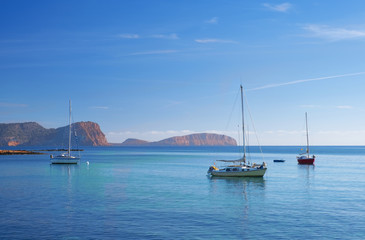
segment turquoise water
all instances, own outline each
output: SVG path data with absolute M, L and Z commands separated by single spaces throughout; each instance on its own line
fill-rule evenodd
M 263 147 L 264 154 L 259 153 L 257 148 L 252 149 L 251 162 L 268 162 L 268 169 L 264 178 L 208 178 L 205 173 L 215 159 L 234 159 L 238 157 L 237 149 L 232 147 L 156 148 L 132 148 L 108 147 L 106 148 L 87 148 L 82 154 L 82 162 L 78 165 L 49 165 L 49 155 L 0 156 L 0 239 L 365 239 L 365 147 L 313 147 L 312 151 L 317 157 L 315 166 L 305 166 L 297 165 L 295 157 L 299 147 Z M 285 159 L 286 163 L 273 163 L 272 159 Z

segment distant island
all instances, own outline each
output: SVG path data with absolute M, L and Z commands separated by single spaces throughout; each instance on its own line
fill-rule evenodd
M 46 129 L 36 122 L 27 122 L 23 123 L 6 123 L 0 124 L 0 146 L 46 146 L 63 147 L 67 146 L 68 140 L 68 126 L 57 128 Z M 73 146 L 108 146 L 109 144 L 104 134 L 97 123 L 91 122 L 78 122 L 73 124 L 72 128 L 74 129 L 78 137 L 73 140 L 77 139 L 77 145 L 73 144 Z
M 153 142 L 149 142 L 144 140 L 130 138 L 126 140 L 120 144 L 114 143 L 111 145 L 118 146 L 237 146 L 236 140 L 228 136 L 224 135 L 215 134 L 209 133 L 198 133 L 189 135 L 172 137 L 158 141 Z

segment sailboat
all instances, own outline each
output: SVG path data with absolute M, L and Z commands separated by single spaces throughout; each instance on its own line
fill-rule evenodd
M 67 152 L 57 156 L 50 155 L 51 164 L 77 164 L 79 163 L 80 157 L 78 156 L 72 156 L 71 153 L 71 99 L 69 102 L 69 127 L 68 146 L 68 150 Z
M 309 165 L 314 164 L 315 158 L 315 157 L 313 154 L 312 157 L 310 157 L 309 146 L 308 126 L 308 125 L 307 116 L 307 112 L 305 113 L 306 125 L 306 131 L 307 145 L 306 152 L 299 155 L 302 155 L 297 157 L 298 164 L 307 164 Z
M 244 117 L 243 94 L 243 88 L 241 84 L 240 88 L 241 94 L 241 108 L 242 114 L 243 148 L 243 157 L 239 159 L 235 160 L 216 160 L 219 162 L 223 162 L 227 165 L 220 168 L 215 166 L 215 164 L 209 167 L 207 173 L 212 176 L 223 177 L 263 177 L 267 169 L 267 166 L 265 162 L 261 164 L 248 164 L 246 161 L 246 149 L 245 136 Z

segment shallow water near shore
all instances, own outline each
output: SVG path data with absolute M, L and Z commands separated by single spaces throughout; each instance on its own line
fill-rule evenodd
M 215 239 L 365 239 L 365 147 L 313 147 L 312 151 L 317 158 L 314 166 L 298 165 L 295 158 L 300 147 L 263 147 L 263 154 L 253 147 L 250 161 L 260 163 L 264 161 L 268 163 L 268 170 L 263 178 L 211 178 L 206 175 L 207 168 L 217 159 L 235 159 L 239 157 L 237 147 L 98 147 L 88 148 L 81 152 L 82 158 L 80 165 L 49 165 L 49 155 L 34 155 L 0 156 L 0 239 Z M 286 159 L 285 163 L 274 163 L 273 159 Z

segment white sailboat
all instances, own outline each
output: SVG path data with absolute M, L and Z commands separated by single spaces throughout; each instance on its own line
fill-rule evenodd
M 263 177 L 267 169 L 267 166 L 265 162 L 261 164 L 248 164 L 246 161 L 246 153 L 245 132 L 244 121 L 243 88 L 241 84 L 240 88 L 241 92 L 241 102 L 242 120 L 243 142 L 243 157 L 239 159 L 235 160 L 216 160 L 219 162 L 223 162 L 227 164 L 227 165 L 220 168 L 215 166 L 215 164 L 209 167 L 207 173 L 212 176 L 223 177 Z
M 78 156 L 72 156 L 71 153 L 71 99 L 69 102 L 69 129 L 68 148 L 68 152 L 62 154 L 57 156 L 50 155 L 51 164 L 78 164 L 80 160 L 80 157 Z

